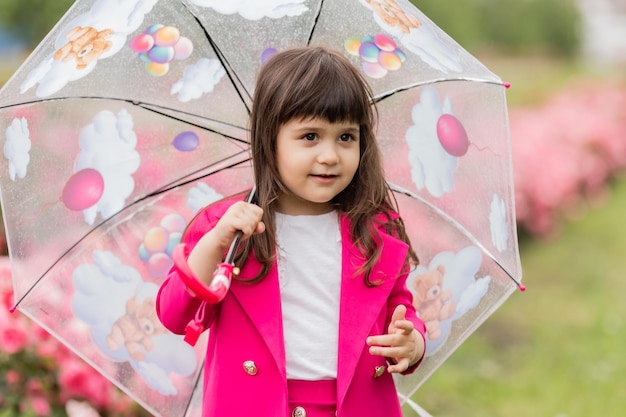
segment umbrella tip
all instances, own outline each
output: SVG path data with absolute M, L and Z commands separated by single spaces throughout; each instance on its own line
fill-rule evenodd
M 13 305 L 13 306 L 9 308 L 10 313 L 14 313 L 17 307 L 17 305 Z
M 503 82 L 503 86 L 507 89 L 509 89 L 511 87 L 511 83 L 507 82 Z
M 518 282 L 518 287 L 521 292 L 525 292 L 526 290 L 526 288 L 523 284 L 519 283 Z

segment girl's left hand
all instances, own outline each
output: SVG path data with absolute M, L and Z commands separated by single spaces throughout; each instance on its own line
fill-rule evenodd
M 390 358 L 393 364 L 388 367 L 388 372 L 393 373 L 400 373 L 405 371 L 422 357 L 425 349 L 424 340 L 414 328 L 413 323 L 405 318 L 406 314 L 406 307 L 403 305 L 398 305 L 393 312 L 391 322 L 388 329 L 388 334 L 368 337 L 366 342 L 370 347 L 369 352 L 371 354 Z

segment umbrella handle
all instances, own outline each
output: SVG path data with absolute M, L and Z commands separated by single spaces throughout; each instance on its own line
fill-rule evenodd
M 241 231 L 238 231 L 225 257 L 224 262 L 228 264 L 234 264 L 234 258 L 236 254 L 243 235 Z M 256 185 L 250 191 L 246 199 L 246 203 L 253 203 L 255 197 L 256 191 Z M 218 267 L 219 269 L 219 264 Z

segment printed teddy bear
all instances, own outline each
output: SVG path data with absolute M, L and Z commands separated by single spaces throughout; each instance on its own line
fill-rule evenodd
M 431 340 L 437 340 L 441 335 L 440 322 L 450 318 L 454 315 L 456 308 L 456 304 L 451 299 L 453 295 L 452 290 L 443 288 L 443 279 L 445 272 L 445 267 L 439 264 L 435 269 L 429 270 L 415 277 L 413 284 L 414 292 L 414 296 L 413 303 L 417 311 L 419 316 L 426 324 L 428 338 Z
M 120 347 L 124 346 L 133 360 L 140 361 L 144 359 L 145 352 L 153 349 L 154 343 L 151 337 L 167 332 L 161 324 L 156 314 L 155 303 L 155 297 L 146 297 L 142 301 L 138 301 L 136 297 L 131 297 L 126 304 L 126 314 L 120 317 L 112 326 L 110 333 L 106 338 L 107 346 L 113 351 L 117 351 Z
M 92 62 L 98 59 L 100 56 L 111 48 L 112 42 L 105 39 L 114 33 L 110 29 L 99 31 L 91 27 L 76 26 L 65 35 L 69 42 L 56 51 L 54 55 L 54 60 L 62 60 L 62 62 L 67 62 L 73 59 L 76 59 L 76 68 L 80 70 L 85 68 Z
M 407 13 L 399 6 L 395 0 L 364 0 L 387 26 L 393 27 L 397 27 L 404 33 L 409 33 L 411 28 L 417 28 L 422 24 L 416 17 Z

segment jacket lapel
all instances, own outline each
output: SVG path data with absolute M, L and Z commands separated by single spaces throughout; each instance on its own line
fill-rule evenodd
M 365 345 L 365 341 L 381 311 L 386 310 L 385 303 L 394 285 L 405 260 L 407 249 L 406 244 L 385 234 L 381 234 L 382 252 L 380 258 L 370 274 L 372 280 L 383 279 L 380 285 L 369 287 L 364 283 L 364 274 L 358 272 L 365 262 L 365 258 L 354 246 L 349 235 L 349 224 L 348 219 L 342 216 L 342 276 L 339 333 L 337 389 L 337 400 L 339 408 L 346 394 Z
M 252 256 L 242 270 L 239 276 L 241 280 L 233 280 L 230 290 L 245 311 L 267 345 L 274 358 L 280 372 L 286 377 L 285 350 L 282 322 L 281 303 L 277 268 L 275 262 L 265 278 L 252 284 L 246 283 L 245 280 L 255 277 L 261 266 Z

